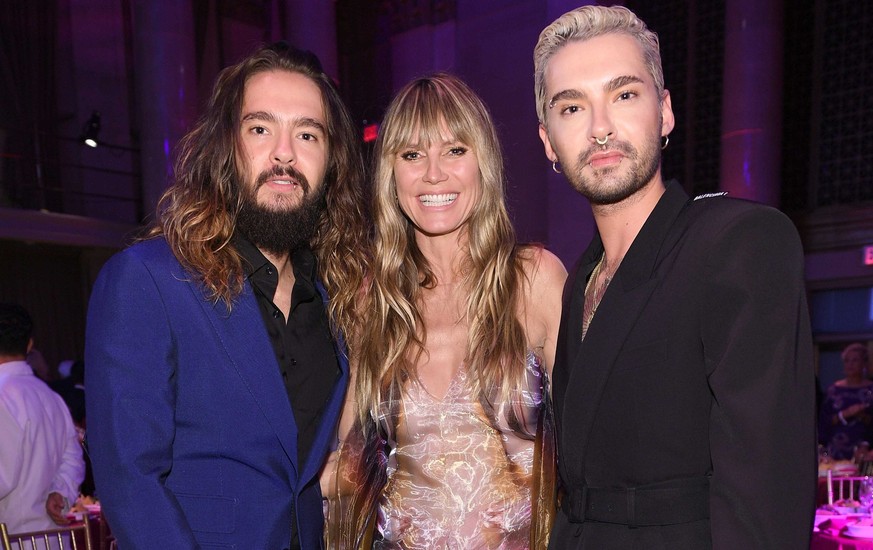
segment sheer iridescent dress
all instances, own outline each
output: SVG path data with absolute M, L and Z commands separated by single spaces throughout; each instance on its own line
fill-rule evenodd
M 326 507 L 326 543 L 328 548 L 435 549 L 455 548 L 516 550 L 546 547 L 554 507 L 554 453 L 546 376 L 540 358 L 531 351 L 526 362 L 526 384 L 500 403 L 496 389 L 486 392 L 488 399 L 478 399 L 465 367 L 458 368 L 444 397 L 433 396 L 420 382 L 409 380 L 404 387 L 401 398 L 384 404 L 377 429 L 365 430 L 367 437 L 349 437 L 341 447 L 337 467 L 337 494 Z

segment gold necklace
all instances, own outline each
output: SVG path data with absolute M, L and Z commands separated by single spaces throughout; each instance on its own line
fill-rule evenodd
M 602 299 L 622 259 L 621 257 L 612 270 L 609 270 L 605 257 L 605 251 L 593 270 L 586 284 L 584 294 L 582 331 L 580 340 L 584 340 L 584 338 Z M 600 276 L 602 271 L 605 271 L 603 281 L 599 286 L 596 281 Z

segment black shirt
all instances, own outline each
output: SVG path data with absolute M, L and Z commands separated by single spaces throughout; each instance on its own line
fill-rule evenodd
M 234 239 L 234 245 L 243 258 L 246 276 L 255 294 L 290 402 L 298 432 L 298 469 L 302 469 L 313 443 L 322 411 L 340 374 L 332 336 L 324 304 L 315 284 L 317 272 L 316 258 L 308 246 L 293 252 L 291 259 L 295 281 L 291 297 L 291 306 L 288 321 L 272 301 L 278 282 L 278 270 L 258 249 L 244 238 L 238 235 Z M 297 546 L 295 525 L 292 547 Z

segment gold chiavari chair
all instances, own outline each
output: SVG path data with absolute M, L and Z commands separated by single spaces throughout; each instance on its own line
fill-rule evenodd
M 89 526 L 87 520 L 80 523 L 76 523 L 66 526 L 52 529 L 22 533 L 9 533 L 5 524 L 0 522 L 0 543 L 2 543 L 2 550 L 12 550 L 12 543 L 17 543 L 18 548 L 22 550 L 31 548 L 35 550 L 40 548 L 66 550 L 93 550 Z

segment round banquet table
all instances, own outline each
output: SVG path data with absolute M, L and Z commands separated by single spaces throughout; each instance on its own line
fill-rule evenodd
M 834 534 L 827 532 L 815 532 L 812 536 L 810 550 L 873 550 L 873 539 L 864 539 L 852 538 L 844 535 Z

